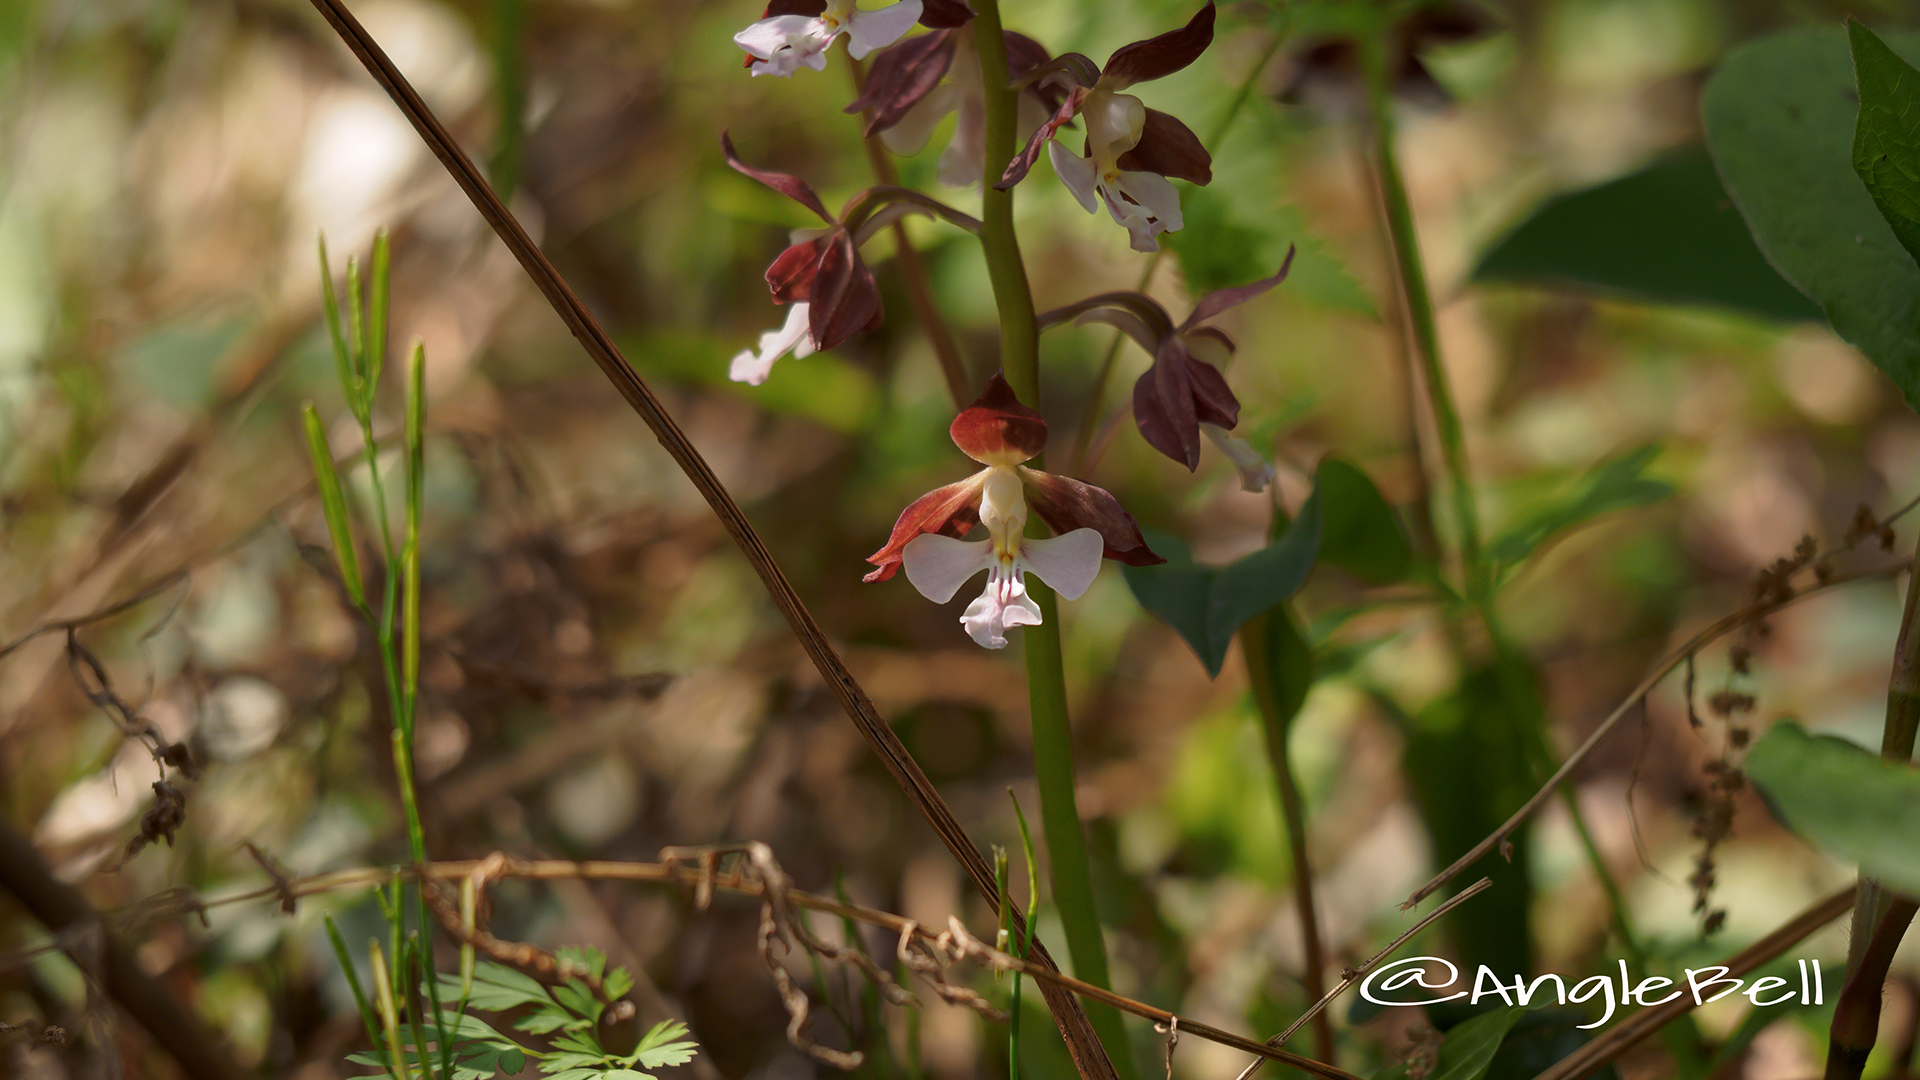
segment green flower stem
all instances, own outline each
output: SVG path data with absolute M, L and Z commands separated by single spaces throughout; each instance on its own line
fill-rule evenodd
M 1365 49 L 1369 98 L 1379 184 L 1404 307 L 1423 376 L 1427 400 L 1440 446 L 1452 503 L 1452 513 L 1460 547 L 1465 596 L 1477 602 L 1489 598 L 1492 577 L 1484 570 L 1478 519 L 1469 478 L 1463 432 L 1439 349 L 1434 311 L 1413 218 L 1395 148 L 1395 132 L 1381 32 L 1370 35 Z
M 1029 575 L 1029 593 L 1041 610 L 1042 623 L 1023 630 L 1027 661 L 1030 705 L 1043 833 L 1049 848 L 1050 880 L 1064 928 L 1075 976 L 1105 988 L 1109 986 L 1106 952 L 1094 901 L 1090 865 L 1075 798 L 1075 781 L 1057 602 L 1052 590 Z M 1032 295 L 1013 224 L 1012 191 L 995 189 L 996 170 L 1014 158 L 1016 135 L 1016 92 L 1011 86 L 998 0 L 978 0 L 974 27 L 985 98 L 985 125 L 981 239 L 1001 325 L 1001 362 L 1006 379 L 1017 396 L 1030 406 L 1038 406 L 1037 323 Z M 1088 1002 L 1085 1011 L 1122 1080 L 1135 1076 L 1119 1016 L 1111 1007 Z
M 1851 919 L 1850 945 L 1845 976 L 1830 1027 L 1825 1080 L 1857 1080 L 1877 1039 L 1884 984 L 1892 956 L 1917 912 L 1914 901 L 1892 895 L 1873 878 L 1861 876 Z M 1911 761 L 1920 724 L 1920 574 L 1910 581 L 1890 679 L 1881 753 L 1883 759 L 1896 762 Z
M 997 0 L 985 0 L 975 5 L 974 33 L 980 62 L 985 105 L 984 156 L 986 167 L 982 185 L 982 245 L 1001 327 L 1001 364 L 1008 383 L 1023 402 L 1038 407 L 1037 321 L 1032 295 L 1013 224 L 1013 191 L 996 189 L 997 171 L 1012 160 L 1016 147 L 1016 92 L 1010 85 L 1010 72 Z

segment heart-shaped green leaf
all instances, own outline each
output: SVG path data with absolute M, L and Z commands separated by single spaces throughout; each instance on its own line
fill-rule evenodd
M 1740 209 L 1761 250 L 1781 276 L 1820 305 L 1839 335 L 1861 350 L 1900 389 L 1909 405 L 1920 410 L 1920 267 L 1897 238 L 1852 167 L 1851 139 L 1858 111 L 1855 78 L 1845 35 L 1837 27 L 1829 31 L 1794 31 L 1769 37 L 1734 51 L 1703 91 L 1702 108 L 1707 145 L 1730 197 Z M 1920 56 L 1920 34 L 1890 34 L 1885 41 L 1897 55 Z
M 1852 151 L 1852 164 L 1884 218 L 1908 253 L 1920 261 L 1920 73 L 1861 23 L 1849 19 L 1848 28 L 1856 74 L 1860 104 Z
M 1886 760 L 1852 743 L 1835 737 L 1811 735 L 1795 723 L 1775 724 L 1749 751 L 1744 769 L 1784 823 L 1839 857 L 1858 862 L 1862 873 L 1879 879 L 1894 890 L 1920 898 L 1920 769 Z
M 1387 584 L 1403 580 L 1412 564 L 1411 548 L 1399 518 L 1365 472 L 1345 461 L 1331 456 L 1321 462 L 1316 473 L 1316 491 L 1323 515 L 1319 559 L 1349 572 L 1371 584 Z

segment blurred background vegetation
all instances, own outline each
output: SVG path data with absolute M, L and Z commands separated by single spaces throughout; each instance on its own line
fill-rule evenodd
M 203 762 L 177 835 L 121 861 L 152 800 L 147 754 L 90 700 L 55 632 L 0 658 L 0 808 L 58 874 L 125 918 L 141 965 L 214 1023 L 262 1076 L 340 1077 L 365 1036 L 320 926 L 328 912 L 358 941 L 380 922 L 360 892 L 147 920 L 139 905 L 171 889 L 206 895 L 265 881 L 248 841 L 299 874 L 406 858 L 376 666 L 330 575 L 297 412 L 310 399 L 354 448 L 323 331 L 314 237 L 363 258 L 377 226 L 393 234 L 393 343 L 425 342 L 429 410 L 419 771 L 431 853 L 651 860 L 663 845 L 764 840 L 798 883 L 940 925 L 954 912 L 980 931 L 993 919 L 840 713 L 724 532 L 359 65 L 302 0 L 9 0 L 0 25 L 0 639 L 97 610 L 166 579 L 148 600 L 77 629 L 123 699 Z M 1833 547 L 1862 503 L 1883 515 L 1920 493 L 1920 426 L 1885 380 L 1819 323 L 1472 276 L 1479 260 L 1552 195 L 1608 181 L 1699 143 L 1698 87 L 1728 48 L 1779 27 L 1912 17 L 1898 0 L 1511 0 L 1478 8 L 1490 32 L 1465 43 L 1421 43 L 1401 110 L 1401 147 L 1482 508 L 1496 537 L 1560 505 L 1596 465 L 1640 450 L 1671 495 L 1554 536 L 1501 593 L 1504 622 L 1535 668 L 1557 761 L 1674 646 L 1749 600 L 1754 574 L 1810 535 Z M 885 324 L 828 354 L 781 362 L 761 389 L 726 382 L 727 359 L 780 321 L 760 274 L 806 215 L 721 162 L 722 127 L 751 163 L 803 175 L 833 208 L 869 182 L 843 58 L 789 81 L 748 78 L 731 38 L 759 9 L 693 0 L 368 0 L 354 9 L 456 135 L 512 189 L 512 206 L 737 495 L 823 626 L 978 842 L 1018 845 L 1005 788 L 1035 807 L 1019 659 L 982 651 L 905 584 L 858 581 L 906 501 L 972 471 L 945 435 L 953 407 L 881 239 L 867 251 L 885 294 Z M 1142 93 L 1213 140 L 1214 185 L 1182 189 L 1188 224 L 1148 286 L 1179 319 L 1198 292 L 1267 275 L 1298 244 L 1291 280 L 1230 315 L 1243 434 L 1278 458 L 1280 502 L 1297 508 L 1318 458 L 1337 450 L 1403 508 L 1425 490 L 1409 448 L 1408 364 L 1363 135 L 1314 9 L 1228 4 L 1208 59 Z M 1081 792 L 1120 992 L 1262 1039 L 1304 1005 L 1285 835 L 1237 653 L 1217 679 L 1108 572 L 1064 614 Z M 1711 962 L 1851 879 L 1738 792 L 1708 906 L 1726 921 L 1706 937 L 1691 883 L 1729 726 L 1703 703 L 1722 688 L 1756 695 L 1753 725 L 1786 716 L 1875 745 L 1903 583 L 1883 577 L 1831 591 L 1775 617 L 1737 682 L 1721 646 L 1700 655 L 1695 729 L 1677 675 L 1577 775 L 1577 799 L 1644 946 L 1658 962 Z M 1464 678 L 1440 613 L 1418 595 L 1318 574 L 1300 599 L 1324 671 L 1292 733 L 1332 973 L 1411 925 L 1398 902 L 1480 834 L 1453 837 L 1432 760 L 1405 753 L 1418 734 Z M 670 889 L 559 881 L 501 885 L 492 924 L 500 937 L 596 945 L 639 975 L 643 1017 L 684 1016 L 705 1053 L 675 1074 L 792 1077 L 817 1068 L 791 1049 L 745 901 L 701 913 Z M 64 1050 L 5 1035 L 0 1070 L 38 1077 L 168 1075 L 171 1068 L 22 909 L 0 898 L 0 1022 L 61 1024 L 76 1035 Z M 1191 478 L 1108 416 L 1083 474 L 1210 563 L 1259 547 L 1273 509 L 1210 450 Z M 1511 945 L 1539 972 L 1605 973 L 1625 951 L 1564 805 L 1522 836 L 1531 888 Z M 1107 218 L 1083 215 L 1044 167 L 1018 191 L 1023 243 L 1042 310 L 1136 282 L 1144 264 Z M 937 1005 L 887 1020 L 896 1069 L 945 1078 L 1003 1073 L 1005 1033 L 966 1011 Z M 1093 57 L 1186 20 L 1187 0 L 1015 5 L 1009 27 Z M 912 227 L 976 380 L 994 367 L 993 305 L 976 245 L 948 228 Z M 1043 339 L 1044 400 L 1060 469 L 1112 332 L 1095 326 Z M 1824 1046 L 1824 1010 L 1781 1007 L 1728 1067 L 1756 1080 L 1812 1075 Z M 1342 1065 L 1366 1073 L 1407 1054 L 1406 1010 L 1364 1026 L 1341 1005 Z M 1913 1045 L 1920 959 L 1910 940 L 1891 987 L 1882 1043 Z M 1187 1077 L 1234 1076 L 1239 1055 L 1186 1039 L 1176 1064 Z M 1028 1067 L 1068 1075 L 1044 1014 L 1029 1013 Z M 1702 1011 L 1709 1040 L 1742 1023 L 1737 999 Z M 1631 1077 L 1671 1073 L 1657 1045 L 1620 1064 Z M 1837 925 L 1791 954 L 1842 961 Z M 933 189 L 933 150 L 900 163 L 907 184 Z M 1159 1037 L 1130 1021 L 1143 1069 L 1158 1072 Z M 1129 387 L 1145 360 L 1123 350 L 1116 385 Z M 1445 927 L 1417 951 L 1454 950 Z

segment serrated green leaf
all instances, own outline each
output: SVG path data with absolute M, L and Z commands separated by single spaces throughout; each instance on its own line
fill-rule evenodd
M 1910 255 L 1920 261 L 1920 72 L 1897 55 L 1870 30 L 1856 20 L 1847 23 L 1860 101 L 1851 162 L 1891 229 Z
M 1820 308 L 1786 282 L 1768 263 L 1726 193 L 1704 148 L 1695 147 L 1659 160 L 1630 175 L 1549 199 L 1483 256 L 1471 275 L 1473 280 L 1536 283 L 1617 292 L 1662 303 L 1711 305 L 1785 321 L 1825 321 Z
M 609 1000 L 616 1001 L 626 996 L 634 985 L 634 980 L 628 971 L 623 968 L 615 968 L 603 978 L 603 988 Z
M 516 1045 L 511 1039 L 480 1019 L 469 1014 L 460 1014 L 448 1009 L 442 1013 L 440 1023 L 435 1033 L 439 1035 L 449 1035 L 455 1039 L 481 1041 L 509 1046 Z
M 599 1003 L 582 983 L 570 981 L 553 988 L 551 992 L 554 999 L 571 1012 L 581 1016 L 593 1016 L 599 1007 Z
M 1833 854 L 1859 863 L 1862 874 L 1880 879 L 1895 891 L 1920 897 L 1920 792 L 1920 772 L 1909 766 L 1888 761 L 1852 743 L 1829 736 L 1813 736 L 1792 721 L 1775 725 L 1750 749 L 1744 769 L 1782 821 Z
M 505 1011 L 526 1005 L 534 1005 L 551 1010 L 555 1004 L 541 983 L 516 970 L 493 962 L 480 962 L 475 969 L 472 988 L 468 1000 L 469 1007 L 492 1011 Z M 443 974 L 439 979 L 441 992 L 446 997 L 457 998 L 461 989 L 458 977 Z
M 655 1080 L 650 1074 L 626 1068 L 614 1068 L 599 1074 L 605 1080 Z
M 590 971 L 595 978 L 602 978 L 607 960 L 605 952 L 591 946 L 569 945 L 556 949 L 556 956 L 560 959 L 585 968 Z
M 1707 145 L 1729 195 L 1740 209 L 1762 252 L 1782 277 L 1821 306 L 1836 331 L 1868 357 L 1900 389 L 1910 407 L 1920 410 L 1920 267 L 1897 238 L 1852 167 L 1851 136 L 1857 115 L 1855 82 L 1845 34 L 1834 30 L 1799 30 L 1769 37 L 1735 50 L 1707 84 L 1701 101 Z M 1920 56 L 1920 34 L 1889 34 L 1885 42 L 1898 54 Z
M 682 1064 L 692 1059 L 700 1049 L 695 1041 L 675 1041 L 688 1033 L 687 1025 L 677 1020 L 667 1020 L 657 1024 L 643 1036 L 629 1060 L 648 1068 L 654 1068 Z
M 1647 446 L 1617 457 L 1594 468 L 1571 492 L 1534 514 L 1493 541 L 1488 550 L 1495 562 L 1508 566 L 1519 563 L 1554 535 L 1611 511 L 1649 505 L 1672 496 L 1674 488 L 1663 481 L 1646 478 L 1642 473 L 1660 451 L 1659 446 Z
M 513 1029 L 534 1034 L 545 1034 L 562 1028 L 575 1021 L 570 1015 L 557 1009 L 548 1009 L 531 1014 L 514 1022 Z
M 1331 456 L 1321 462 L 1316 472 L 1316 489 L 1321 499 L 1322 529 L 1319 548 L 1320 560 L 1344 569 L 1370 584 L 1387 584 L 1404 579 L 1412 564 L 1412 550 L 1398 516 L 1364 471 L 1345 461 Z

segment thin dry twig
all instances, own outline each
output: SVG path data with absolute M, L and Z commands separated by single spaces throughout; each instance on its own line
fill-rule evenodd
M 1605 738 L 1660 681 L 1713 640 L 1826 589 L 1858 581 L 1891 576 L 1909 568 L 1912 560 L 1902 560 L 1888 565 L 1849 574 L 1836 574 L 1795 591 L 1788 589 L 1764 601 L 1747 606 L 1712 623 L 1679 648 L 1673 651 L 1618 705 L 1525 804 L 1501 826 L 1418 889 L 1401 906 L 1409 909 L 1428 897 L 1491 850 L 1504 843 L 1513 830 L 1534 813 Z
M 1355 982 L 1361 979 L 1382 960 L 1438 919 L 1473 896 L 1491 887 L 1491 879 L 1483 878 L 1455 895 L 1426 915 L 1358 967 L 1343 971 L 1342 980 L 1305 1011 L 1286 1029 L 1267 1040 L 1266 1046 L 1277 1049 L 1282 1046 L 1303 1026 L 1319 1014 L 1334 1000 Z M 1257 1057 L 1238 1075 L 1237 1080 L 1247 1080 L 1266 1059 Z
M 841 659 L 733 498 L 605 331 L 494 192 L 482 174 L 342 0 L 310 0 L 390 97 L 517 259 L 580 344 L 698 490 L 756 572 L 797 639 L 860 733 L 961 865 L 981 895 L 991 900 L 997 895 L 992 868 Z M 1116 1080 L 1113 1067 L 1076 998 L 1045 980 L 1039 985 L 1081 1076 L 1087 1080 Z M 1030 952 L 1038 965 L 1058 971 L 1046 948 L 1036 938 Z M 1025 929 L 1020 914 L 1013 914 L 1016 931 Z

